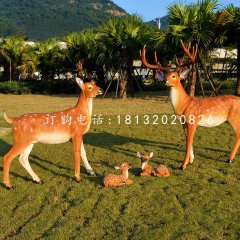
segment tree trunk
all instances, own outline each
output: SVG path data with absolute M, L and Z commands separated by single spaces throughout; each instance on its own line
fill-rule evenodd
M 190 96 L 193 97 L 195 96 L 196 79 L 197 73 L 196 64 L 193 64 L 192 77 L 190 89 Z
M 199 58 L 199 62 L 201 65 L 204 72 L 205 80 L 208 80 L 213 90 L 215 95 L 219 95 L 219 93 L 220 95 L 219 90 L 217 90 L 216 86 L 211 78 L 208 73 L 208 71 L 204 63 L 201 58 Z
M 197 66 L 197 74 L 200 84 L 203 98 L 205 98 L 205 93 L 202 80 L 201 73 L 200 72 L 198 63 L 196 64 Z
M 154 82 L 154 84 L 157 84 L 158 82 L 158 71 L 157 70 L 153 70 Z
M 76 68 L 78 73 L 78 76 L 82 79 L 84 79 L 84 75 L 83 64 L 83 60 L 79 60 L 76 64 Z
M 240 43 L 238 43 L 237 46 L 237 81 L 235 91 L 235 95 L 240 96 Z
M 12 79 L 12 63 L 10 59 L 9 66 L 9 80 L 11 83 Z
M 120 78 L 119 88 L 120 90 L 120 97 L 124 99 L 126 99 L 127 95 L 127 91 L 128 79 L 128 75 L 126 70 L 124 70 L 121 75 Z

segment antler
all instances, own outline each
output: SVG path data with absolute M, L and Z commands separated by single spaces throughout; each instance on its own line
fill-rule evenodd
M 145 45 L 142 50 L 141 52 L 141 56 L 142 62 L 146 67 L 159 70 L 169 71 L 169 68 L 165 67 L 159 65 L 158 62 L 156 51 L 155 52 L 155 59 L 156 65 L 149 64 L 146 60 L 146 55 L 145 57 L 146 49 L 146 45 Z
M 196 46 L 191 46 L 191 43 L 188 44 L 188 48 L 187 46 L 186 48 L 182 40 L 180 40 L 181 45 L 184 51 L 188 57 L 189 57 L 190 61 L 184 64 L 180 65 L 180 62 L 177 58 L 176 61 L 176 65 L 178 69 L 184 68 L 194 63 L 195 61 L 198 50 L 198 46 L 196 43 Z M 192 53 L 191 51 L 192 49 Z

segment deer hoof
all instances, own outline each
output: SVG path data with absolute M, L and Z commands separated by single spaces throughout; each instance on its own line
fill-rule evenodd
M 9 190 L 14 190 L 16 188 L 12 186 L 6 186 L 6 189 Z
M 96 177 L 98 175 L 93 171 L 89 171 L 87 172 L 88 174 L 89 175 L 93 177 Z
M 36 184 L 43 184 L 43 181 L 42 180 L 38 181 L 37 180 L 33 180 L 33 183 Z
M 82 179 L 80 178 L 76 178 L 76 182 L 78 183 L 82 182 Z
M 187 167 L 180 166 L 179 170 L 180 169 L 181 170 L 185 170 L 186 168 Z
M 233 163 L 233 160 L 228 160 L 227 163 Z

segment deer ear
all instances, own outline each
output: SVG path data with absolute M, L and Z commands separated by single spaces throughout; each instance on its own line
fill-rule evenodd
M 138 150 L 137 155 L 137 157 L 141 158 L 142 156 L 142 155 Z
M 118 166 L 114 166 L 114 168 L 118 170 L 119 169 L 121 168 Z
M 180 79 L 185 79 L 188 75 L 190 71 L 188 68 L 184 70 L 180 73 Z
M 76 82 L 82 90 L 82 87 L 84 84 L 83 80 L 81 78 L 77 77 L 76 78 Z
M 149 155 L 150 158 L 152 158 L 154 154 L 152 151 Z

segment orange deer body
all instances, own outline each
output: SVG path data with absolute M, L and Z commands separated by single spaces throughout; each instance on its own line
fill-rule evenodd
M 192 149 L 194 133 L 195 133 L 197 126 L 208 127 L 214 127 L 219 125 L 227 121 L 233 128 L 236 134 L 236 141 L 233 149 L 231 153 L 229 158 L 229 162 L 232 162 L 235 156 L 240 144 L 240 98 L 236 96 L 231 95 L 227 95 L 208 98 L 204 99 L 196 98 L 191 97 L 187 95 L 180 81 L 180 77 L 177 72 L 173 72 L 166 75 L 166 84 L 171 87 L 170 94 L 170 100 L 174 111 L 178 118 L 184 117 L 186 123 L 182 125 L 186 136 L 186 153 L 184 161 L 181 167 L 183 169 L 185 169 L 188 163 L 192 163 L 194 158 L 193 149 Z
M 149 164 L 149 160 L 153 157 L 153 152 L 152 152 L 148 155 L 143 154 L 139 152 L 137 152 L 137 156 L 141 159 L 141 165 L 142 171 L 140 175 L 143 176 L 149 176 L 153 175 L 157 177 L 166 177 L 170 176 L 170 174 L 168 168 L 164 165 L 160 164 L 160 165 L 154 167 Z
M 123 172 L 119 175 L 110 174 L 104 177 L 103 182 L 105 187 L 115 187 L 124 185 L 128 185 L 133 184 L 133 181 L 127 177 L 129 176 L 128 170 L 130 167 L 127 162 L 124 161 L 120 167 L 116 166 L 115 165 L 115 169 L 118 169 L 122 171 Z
M 236 96 L 232 95 L 219 96 L 203 99 L 191 97 L 186 93 L 180 81 L 187 76 L 184 70 L 180 75 L 177 71 L 173 72 L 169 72 L 169 68 L 163 67 L 157 64 L 156 52 L 155 57 L 156 65 L 152 65 L 147 62 L 145 56 L 145 46 L 141 55 L 143 64 L 148 67 L 151 68 L 168 71 L 166 78 L 166 83 L 170 88 L 170 100 L 175 113 L 182 124 L 186 139 L 186 151 L 184 160 L 181 166 L 181 169 L 186 169 L 188 163 L 192 163 L 194 159 L 193 148 L 193 139 L 197 126 L 208 127 L 215 127 L 227 121 L 234 129 L 236 136 L 235 143 L 228 160 L 229 164 L 233 161 L 240 144 L 240 98 Z M 176 66 L 179 71 L 189 65 L 194 63 L 197 54 L 198 46 L 192 48 L 192 53 L 190 53 L 191 48 L 191 44 L 189 44 L 187 49 L 181 40 L 181 44 L 184 51 L 190 59 L 190 62 L 181 66 Z
M 34 182 L 41 183 L 40 179 L 32 169 L 28 161 L 28 157 L 35 143 L 39 142 L 49 144 L 54 144 L 63 143 L 72 140 L 74 150 L 75 166 L 75 176 L 77 181 L 80 181 L 80 156 L 81 156 L 89 174 L 95 175 L 87 159 L 83 143 L 83 136 L 88 130 L 91 124 L 92 106 L 92 99 L 100 93 L 100 89 L 92 82 L 84 83 L 79 79 L 76 80 L 82 90 L 76 106 L 60 112 L 48 113 L 33 113 L 25 114 L 19 117 L 15 118 L 10 117 L 5 111 L 4 113 L 4 117 L 6 121 L 12 124 L 12 131 L 14 139 L 14 145 L 4 157 L 4 182 L 9 190 L 13 188 L 10 182 L 9 173 L 11 161 L 20 154 L 19 161 L 32 177 Z

